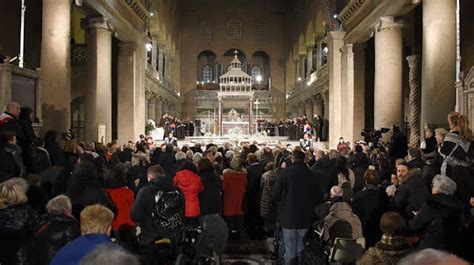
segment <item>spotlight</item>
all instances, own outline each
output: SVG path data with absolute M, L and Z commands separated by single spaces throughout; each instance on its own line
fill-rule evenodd
M 301 81 L 302 80 L 301 77 L 297 77 L 299 78 L 296 80 Z
M 152 49 L 152 44 L 151 43 L 147 43 L 146 46 L 147 51 L 151 51 Z
M 256 80 L 259 84 L 262 80 L 262 76 L 261 75 L 257 75 L 256 78 Z
M 336 13 L 335 15 L 334 13 L 333 18 L 336 19 L 338 15 Z

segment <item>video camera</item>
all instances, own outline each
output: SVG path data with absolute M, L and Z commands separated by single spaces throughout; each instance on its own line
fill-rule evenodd
M 382 134 L 389 132 L 391 130 L 388 128 L 382 128 L 378 130 L 376 129 L 363 129 L 361 133 L 361 136 L 363 136 L 365 141 L 370 144 L 371 142 L 373 148 L 377 148 L 378 146 L 378 144 L 382 136 Z

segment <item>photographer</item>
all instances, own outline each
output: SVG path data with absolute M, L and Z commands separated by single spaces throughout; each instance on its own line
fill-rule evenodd
M 391 162 L 392 167 L 393 166 L 396 159 L 400 158 L 404 159 L 407 154 L 408 148 L 407 139 L 406 135 L 401 132 L 399 127 L 393 124 L 392 128 L 393 134 L 390 141 L 389 153 L 389 157 Z

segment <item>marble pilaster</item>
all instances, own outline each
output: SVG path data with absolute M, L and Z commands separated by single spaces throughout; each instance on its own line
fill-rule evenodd
M 41 51 L 41 66 L 43 78 L 42 98 L 43 130 L 46 131 L 52 129 L 62 132 L 66 132 L 70 127 L 71 79 L 71 52 L 70 35 L 71 13 L 71 0 L 44 0 L 42 10 L 42 28 Z

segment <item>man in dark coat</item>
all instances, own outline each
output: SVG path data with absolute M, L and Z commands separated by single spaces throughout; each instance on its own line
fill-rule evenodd
M 20 111 L 21 109 L 20 105 L 16 102 L 11 102 L 6 105 L 6 110 L 0 117 L 0 132 L 7 131 L 11 131 L 15 132 L 18 146 L 22 149 L 22 153 L 26 153 L 29 151 L 32 141 L 25 131 L 22 125 L 22 121 L 19 120 Z
M 395 206 L 406 219 L 410 219 L 411 216 L 413 216 L 413 211 L 418 211 L 425 202 L 428 195 L 428 193 L 422 174 L 421 170 L 417 169 L 413 169 L 408 172 L 405 177 L 400 178 L 400 175 L 398 174 L 401 184 L 397 190 L 395 195 L 393 199 Z M 406 162 L 397 166 L 397 170 L 398 172 L 400 167 L 407 167 Z
M 292 155 L 292 164 L 289 168 L 279 171 L 277 177 L 272 196 L 272 200 L 279 204 L 279 219 L 283 232 L 283 240 L 285 248 L 285 255 L 284 253 L 285 264 L 290 264 L 300 259 L 304 247 L 303 242 L 303 237 L 311 226 L 313 209 L 324 199 L 319 187 L 318 179 L 309 169 L 304 162 L 305 154 L 299 150 L 295 150 Z
M 353 211 L 359 218 L 361 222 L 364 236 L 366 239 L 366 243 L 367 247 L 372 247 L 379 241 L 382 235 L 382 232 L 379 227 L 380 218 L 387 211 L 389 204 L 389 199 L 385 191 L 381 190 L 379 186 L 381 182 L 374 169 L 368 169 L 368 171 L 365 175 L 365 188 L 359 192 L 353 197 L 351 205 Z
M 463 225 L 463 204 L 453 196 L 456 190 L 456 183 L 447 176 L 437 175 L 433 180 L 432 191 L 433 195 L 428 197 L 426 204 L 422 207 L 420 211 L 415 212 L 415 216 L 409 221 L 409 228 L 414 231 L 422 233 L 418 248 L 421 249 L 431 248 L 444 250 L 452 252 L 457 241 L 461 237 L 459 233 Z
M 147 172 L 147 176 L 149 184 L 141 189 L 138 193 L 130 213 L 131 219 L 139 225 L 141 229 L 140 240 L 140 244 L 144 245 L 148 245 L 152 242 L 160 237 L 160 236 L 169 237 L 173 239 L 172 241 L 176 239 L 177 235 L 160 235 L 156 230 L 153 223 L 152 215 L 155 205 L 155 196 L 158 191 L 162 191 L 175 190 L 172 183 L 171 179 L 167 178 L 163 169 L 160 166 L 156 165 L 150 167 Z M 180 210 L 184 212 L 184 207 Z
M 249 153 L 247 157 L 248 163 L 247 172 L 246 206 L 245 221 L 250 235 L 260 236 L 259 234 L 263 233 L 263 220 L 260 216 L 260 212 L 259 205 L 260 207 L 261 185 L 261 177 L 263 173 L 261 166 L 258 161 L 256 155 L 253 153 Z
M 176 161 L 174 152 L 174 148 L 172 144 L 167 144 L 166 147 L 165 152 L 162 152 L 159 156 L 157 161 L 160 166 L 165 170 L 166 174 L 166 176 L 173 180 L 174 176 L 175 171 L 173 170 L 175 166 Z
M 319 180 L 320 190 L 323 194 L 326 200 L 329 196 L 330 188 L 338 184 L 337 174 L 337 170 L 335 166 L 331 161 L 325 154 L 323 150 L 317 150 L 315 157 L 316 161 L 311 168 L 311 171 L 317 176 Z
M 402 158 L 402 159 L 407 155 L 408 147 L 407 139 L 406 135 L 401 132 L 399 127 L 395 125 L 394 124 L 392 128 L 393 134 L 390 141 L 389 152 L 389 156 L 393 166 L 396 159 Z

